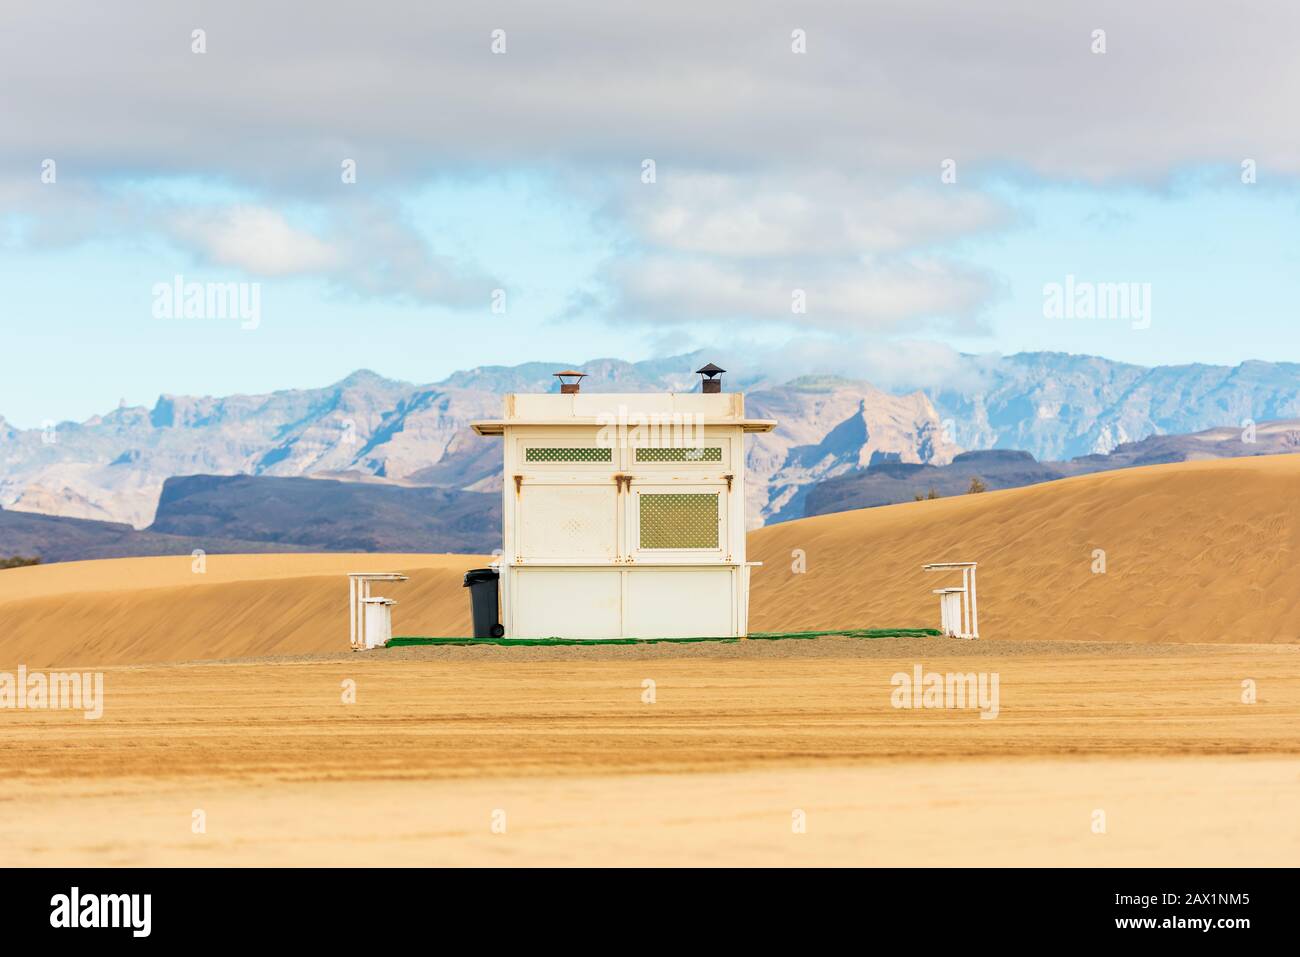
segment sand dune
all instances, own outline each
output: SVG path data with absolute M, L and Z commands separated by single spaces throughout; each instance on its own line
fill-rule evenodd
M 1184 463 L 1092 475 L 1037 486 L 823 516 L 762 529 L 751 534 L 751 557 L 765 563 L 753 576 L 751 628 L 756 631 L 938 624 L 932 589 L 948 582 L 919 568 L 926 561 L 979 560 L 981 632 L 985 638 L 1221 642 L 1300 642 L 1300 455 Z M 365 555 L 208 556 L 205 574 L 194 574 L 190 558 L 153 558 L 73 563 L 0 571 L 0 667 L 111 664 L 337 651 L 347 648 L 347 570 L 393 570 L 411 575 L 410 582 L 384 587 L 396 601 L 395 630 L 401 634 L 467 634 L 470 625 L 462 572 L 488 561 L 481 556 Z M 1098 548 L 1105 551 L 1105 574 L 1093 572 Z M 795 573 L 796 550 L 803 550 L 806 572 Z
M 115 559 L 19 568 L 0 573 L 0 668 L 24 663 L 33 669 L 58 665 L 97 665 L 347 651 L 349 629 L 347 572 L 352 571 L 395 571 L 411 576 L 408 582 L 387 584 L 374 592 L 397 599 L 396 620 L 407 633 L 464 635 L 470 627 L 468 600 L 461 583 L 464 571 L 489 561 L 472 555 L 208 555 L 204 574 L 195 574 L 189 557 Z
M 957 581 L 920 570 L 926 562 L 977 561 L 981 636 L 990 639 L 1041 639 L 1218 642 L 1300 642 L 1300 456 L 1288 455 L 1172 464 L 1090 475 L 1024 488 L 821 516 L 758 530 L 750 537 L 751 557 L 765 563 L 753 576 L 751 619 L 753 630 L 878 625 L 938 625 L 937 601 L 928 591 Z M 807 573 L 793 572 L 796 548 L 805 552 Z M 1095 550 L 1104 550 L 1105 573 L 1094 573 Z

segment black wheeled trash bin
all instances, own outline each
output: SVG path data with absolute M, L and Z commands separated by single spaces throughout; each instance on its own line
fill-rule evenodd
M 499 593 L 498 589 L 499 573 L 496 569 L 487 568 L 469 570 L 464 576 L 464 586 L 470 590 L 474 638 L 501 638 L 504 634 L 504 628 L 499 622 Z

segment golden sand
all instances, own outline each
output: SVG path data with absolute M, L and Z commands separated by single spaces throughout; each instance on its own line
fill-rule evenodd
M 1299 456 L 1134 469 L 1022 489 L 821 517 L 752 533 L 754 630 L 934 624 L 926 561 L 979 560 L 981 643 L 934 639 L 872 643 L 843 639 L 624 649 L 421 649 L 348 655 L 346 570 L 406 571 L 412 581 L 391 587 L 398 633 L 463 634 L 469 626 L 461 573 L 484 559 L 464 556 L 209 556 L 205 575 L 194 575 L 188 558 L 89 562 L 0 572 L 0 670 L 77 664 L 105 669 L 105 714 L 91 722 L 76 712 L 0 710 L 0 767 L 6 781 L 0 825 L 0 864 L 1158 864 L 1300 864 L 1300 640 Z M 892 677 L 914 669 L 999 675 L 999 717 L 982 721 L 977 710 L 894 708 Z M 259 656 L 333 653 L 333 657 L 267 660 Z M 1092 572 L 1096 548 L 1106 550 L 1106 573 Z M 802 549 L 807 572 L 790 568 Z
M 110 669 L 105 676 L 106 708 L 98 722 L 65 711 L 0 713 L 0 767 L 7 783 L 0 823 L 0 864 L 432 864 L 436 863 L 1233 864 L 1294 864 L 1300 861 L 1300 649 L 1272 646 L 1146 657 L 947 656 L 935 640 L 906 658 L 716 658 L 565 661 L 387 661 L 373 653 L 324 662 L 178 665 Z M 891 707 L 892 676 L 919 663 L 929 670 L 998 672 L 1000 715 L 983 721 L 976 710 L 902 710 Z M 1243 704 L 1241 681 L 1256 681 L 1257 703 Z M 355 682 L 355 703 L 344 703 L 345 682 Z M 1093 833 L 1096 811 L 1105 814 L 1105 833 Z M 202 834 L 192 832 L 195 810 L 204 814 Z M 654 703 L 645 701 L 646 680 L 654 681 Z

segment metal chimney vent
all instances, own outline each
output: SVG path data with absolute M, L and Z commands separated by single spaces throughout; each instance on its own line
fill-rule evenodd
M 700 390 L 704 393 L 720 393 L 722 384 L 719 376 L 727 371 L 712 363 L 708 363 L 696 372 L 703 377 Z
M 580 379 L 587 376 L 586 374 L 575 370 L 567 370 L 558 372 L 552 374 L 559 379 L 561 384 L 560 389 L 561 394 L 578 394 L 580 390 Z

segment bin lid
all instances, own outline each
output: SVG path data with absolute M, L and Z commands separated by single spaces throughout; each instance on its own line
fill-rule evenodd
M 474 584 L 489 582 L 496 582 L 499 578 L 499 570 L 491 568 L 470 569 L 465 575 L 464 580 L 463 587 L 468 587 Z

